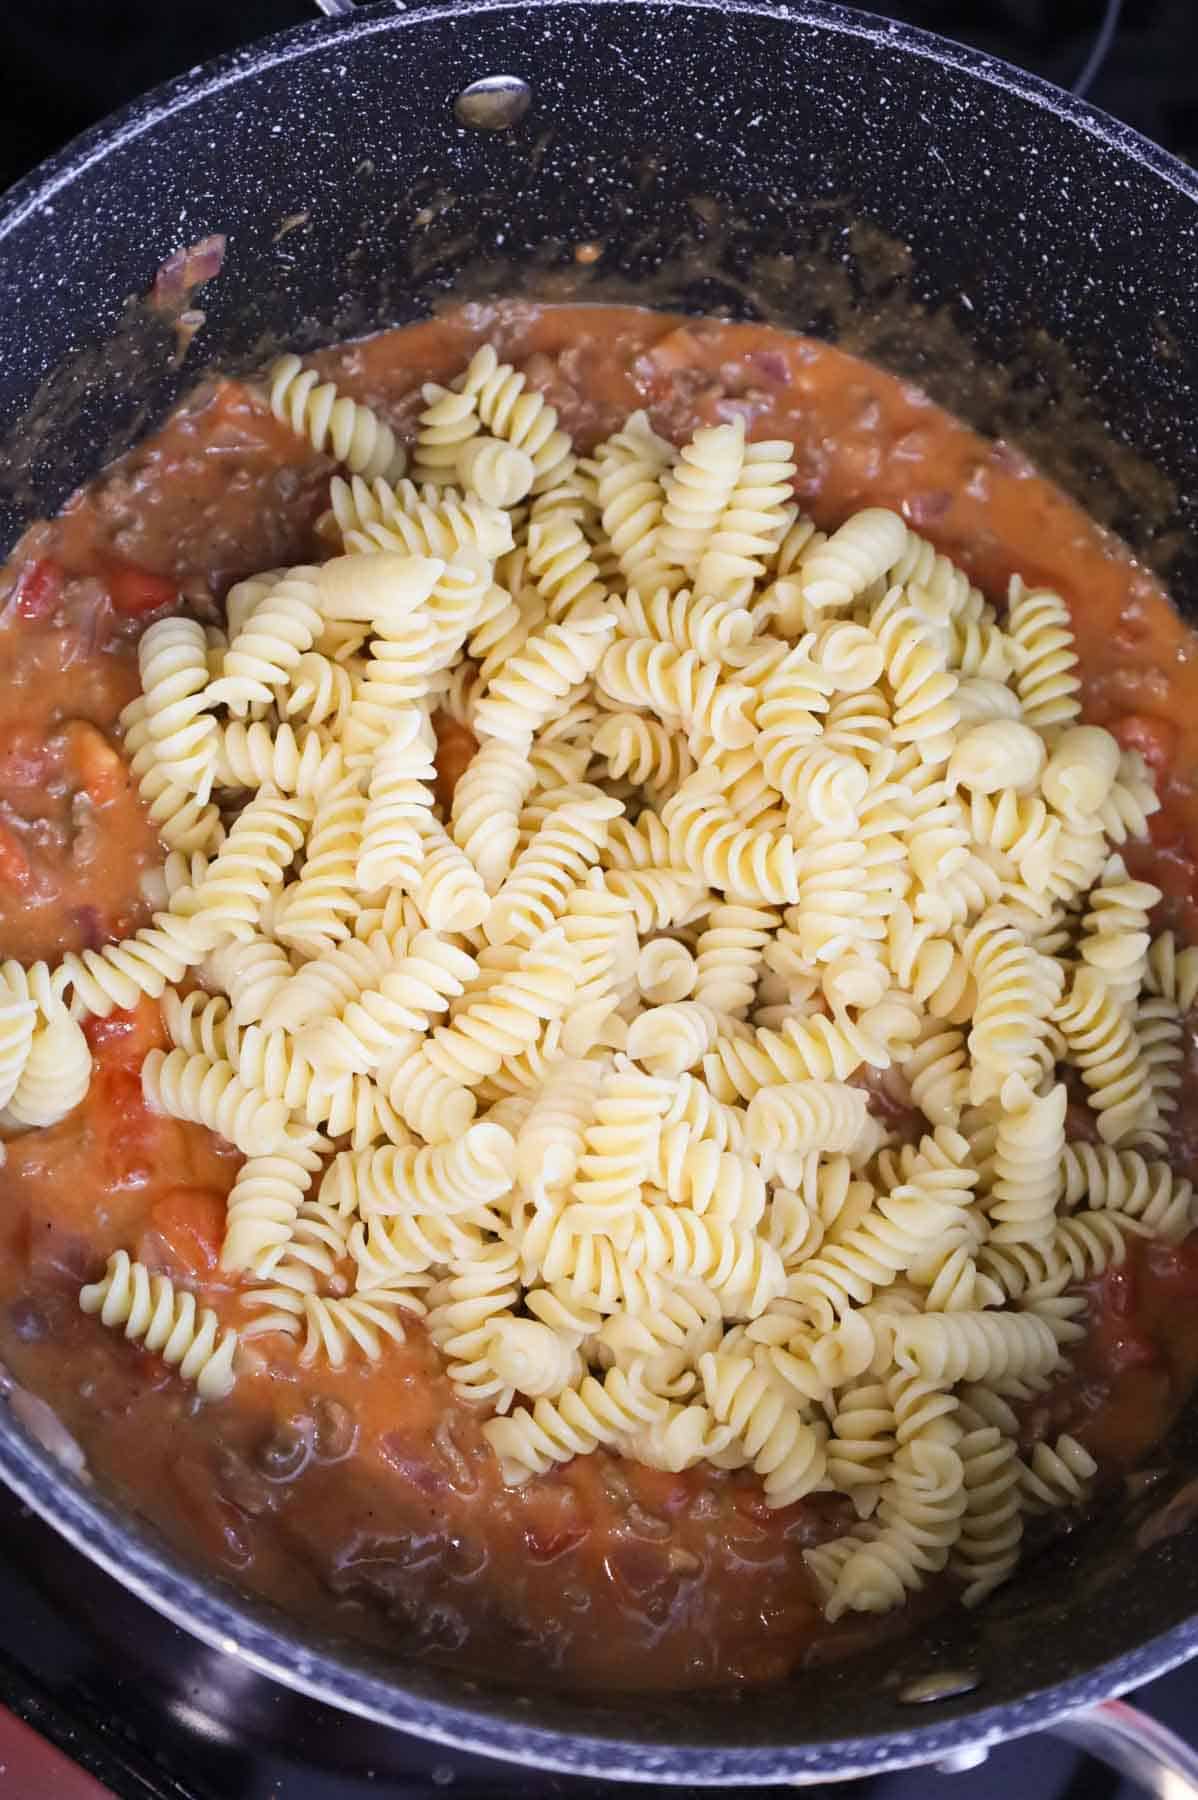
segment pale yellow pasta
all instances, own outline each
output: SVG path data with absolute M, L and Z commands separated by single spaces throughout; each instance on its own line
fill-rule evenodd
M 370 769 L 368 793 L 357 850 L 355 877 L 359 887 L 369 892 L 396 882 L 412 893 L 418 883 L 424 854 L 424 834 L 431 812 L 435 767 L 429 729 L 423 714 L 414 707 L 398 716 L 378 748 Z
M 1045 798 L 1066 820 L 1085 819 L 1099 812 L 1108 800 L 1119 772 L 1121 748 L 1110 733 L 1100 727 L 1081 725 L 1067 728 L 1055 740 L 1041 779 L 1041 787 Z
M 104 1325 L 123 1328 L 125 1337 L 157 1354 L 185 1380 L 194 1382 L 203 1399 L 225 1399 L 235 1385 L 238 1336 L 230 1327 L 222 1331 L 216 1313 L 210 1308 L 198 1309 L 194 1294 L 177 1288 L 165 1275 L 153 1274 L 139 1261 L 132 1261 L 124 1250 L 118 1250 L 109 1259 L 105 1275 L 99 1282 L 82 1287 L 78 1296 L 83 1312 L 98 1315 Z
M 367 406 L 339 394 L 333 382 L 320 383 L 318 372 L 303 369 L 298 357 L 289 354 L 279 358 L 270 371 L 269 399 L 272 412 L 320 451 L 328 451 L 352 471 L 368 480 L 376 476 L 396 481 L 403 472 L 407 457 L 392 432 Z
M 855 514 L 825 541 L 808 548 L 799 565 L 802 596 L 807 605 L 819 610 L 848 608 L 875 580 L 897 564 L 908 543 L 908 528 L 897 514 L 875 507 Z
M 651 940 L 640 950 L 636 967 L 636 982 L 642 998 L 650 1005 L 671 1004 L 685 999 L 694 991 L 697 975 L 695 959 L 687 948 L 676 940 L 666 937 Z
M 569 438 L 557 428 L 557 413 L 540 394 L 526 386 L 525 377 L 499 361 L 490 345 L 483 345 L 475 355 L 460 382 L 460 392 L 474 400 L 480 420 L 494 436 L 516 446 L 530 456 L 534 469 L 533 493 L 541 493 L 566 480 L 573 462 Z
M 59 1004 L 36 1025 L 18 1077 L 4 1109 L 4 1123 L 10 1127 L 44 1127 L 57 1123 L 81 1103 L 90 1083 L 93 1062 L 90 1049 L 78 1022 Z
M 435 383 L 427 383 L 420 389 L 425 408 L 417 417 L 418 430 L 412 448 L 411 481 L 420 484 L 451 485 L 461 480 L 462 458 L 465 451 L 475 440 L 480 429 L 475 395 L 456 393 Z
M 1179 1245 L 1194 1223 L 1193 1191 L 1164 1158 L 1198 983 L 1198 951 L 1149 932 L 1159 893 L 1113 852 L 1144 833 L 1159 803 L 1148 764 L 1101 728 L 1080 724 L 1078 655 L 1065 602 L 1014 578 L 1005 615 L 895 512 L 869 507 L 825 535 L 797 511 L 793 445 L 747 442 L 743 422 L 704 428 L 677 451 L 638 414 L 581 461 L 533 381 L 484 344 L 455 382 L 421 390 L 411 482 L 388 427 L 287 358 L 274 375 L 274 410 L 343 463 L 316 528 L 327 562 L 255 575 L 229 592 L 226 636 L 180 616 L 151 626 L 139 646 L 142 692 L 121 715 L 131 775 L 171 856 L 141 884 L 154 921 L 123 942 L 0 973 L 0 1129 L 37 1131 L 80 1100 L 91 1068 L 80 1018 L 159 999 L 171 1048 L 143 1058 L 147 1102 L 224 1135 L 245 1156 L 227 1200 L 220 1277 L 244 1280 L 242 1338 L 275 1336 L 299 1364 L 383 1360 L 417 1316 L 454 1389 L 480 1413 L 483 1447 L 512 1485 L 598 1449 L 672 1472 L 707 1463 L 757 1479 L 772 1507 L 823 1491 L 852 1503 L 853 1530 L 804 1554 L 829 1617 L 885 1610 L 946 1569 L 974 1606 L 1016 1566 L 1025 1514 L 1086 1499 L 1095 1470 L 1072 1438 L 1018 1452 L 1015 1402 L 1064 1375 L 1087 1330 L 1082 1284 L 1123 1263 L 1137 1237 Z M 232 1380 L 237 1337 L 191 1297 L 118 1256 L 85 1302 L 216 1395 Z M 1081 1091 L 1101 1141 L 1065 1141 Z
M 1020 720 L 1003 718 L 973 725 L 959 734 L 949 762 L 948 779 L 973 791 L 989 795 L 1005 789 L 1023 795 L 1033 791 L 1045 767 L 1046 751 L 1042 736 Z

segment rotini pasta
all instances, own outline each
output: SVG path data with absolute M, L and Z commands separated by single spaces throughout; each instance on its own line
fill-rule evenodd
M 140 1261 L 134 1261 L 121 1249 L 110 1257 L 103 1279 L 80 1289 L 79 1304 L 84 1313 L 98 1314 L 103 1325 L 123 1328 L 125 1337 L 164 1359 L 184 1380 L 193 1381 L 201 1398 L 216 1400 L 227 1397 L 236 1382 L 237 1333 L 231 1328 L 222 1329 L 216 1314 L 211 1308 L 198 1309 L 193 1294 L 176 1288 L 165 1275 L 153 1274 Z
M 339 464 L 315 533 L 322 562 L 268 571 L 230 589 L 223 630 L 177 615 L 152 623 L 139 644 L 141 691 L 120 716 L 132 777 L 171 855 L 140 882 L 151 925 L 46 965 L 0 967 L 0 1131 L 37 1131 L 81 1101 L 104 1033 L 78 1021 L 157 1000 L 170 1046 L 141 1056 L 141 1091 L 150 1108 L 219 1134 L 244 1156 L 226 1199 L 217 1285 L 235 1289 L 239 1318 L 118 1253 L 80 1302 L 216 1398 L 253 1359 L 345 1365 L 432 1357 L 481 1418 L 481 1441 L 437 1444 L 473 1480 L 483 1456 L 514 1486 L 597 1449 L 674 1473 L 706 1463 L 758 1482 L 771 1509 L 828 1492 L 842 1535 L 803 1553 L 828 1617 L 885 1610 L 945 1570 L 975 1606 L 1012 1573 L 1029 1513 L 1085 1502 L 1097 1470 L 1072 1436 L 1019 1451 L 1034 1413 L 1012 1411 L 1069 1370 L 1094 1300 L 1073 1290 L 1135 1257 L 1137 1238 L 1179 1247 L 1193 1226 L 1193 1191 L 1166 1160 L 1198 985 L 1198 955 L 1149 925 L 1161 897 L 1132 850 L 1159 804 L 1147 761 L 1080 717 L 1081 675 L 1066 602 L 1015 577 L 1004 613 L 896 512 L 867 507 L 825 535 L 797 511 L 795 446 L 749 441 L 744 421 L 705 427 L 675 450 L 638 414 L 580 461 L 546 397 L 558 377 L 508 365 L 486 344 L 456 380 L 412 393 L 413 480 L 390 426 L 289 357 L 269 377 L 273 413 Z

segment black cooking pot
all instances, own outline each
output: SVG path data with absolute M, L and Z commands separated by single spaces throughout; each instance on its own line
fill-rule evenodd
M 1160 150 L 1042 83 L 932 37 L 836 9 L 614 0 L 482 0 L 418 10 L 380 7 L 284 35 L 170 85 L 85 137 L 12 193 L 0 213 L 0 528 L 6 542 L 155 422 L 205 365 L 256 367 L 283 343 L 300 349 L 417 317 L 443 298 L 521 292 L 754 314 L 827 335 L 907 373 L 985 430 L 1011 435 L 1171 579 L 1183 608 L 1198 599 L 1184 544 L 1198 542 L 1198 180 Z M 917 1636 L 765 1691 L 733 1696 L 587 1698 L 507 1691 L 306 1632 L 167 1551 L 158 1538 L 81 1481 L 24 1428 L 25 1406 L 0 1407 L 0 1474 L 40 1513 L 139 1594 L 213 1644 L 289 1684 L 425 1736 L 528 1762 L 674 1782 L 821 1778 L 934 1759 L 1030 1729 L 1166 1671 L 1198 1644 L 1198 1430 L 1192 1413 L 1160 1454 L 1158 1469 L 1094 1524 L 1027 1564 L 977 1616 L 956 1611 Z M 170 252 L 217 232 L 229 239 L 224 270 L 195 297 L 207 321 L 180 367 L 172 319 L 140 302 Z M 496 74 L 527 82 L 532 105 L 506 130 L 477 129 L 461 89 Z M 492 125 L 520 110 L 521 90 L 510 82 L 485 116 Z M 596 264 L 575 261 L 580 240 L 603 246 Z

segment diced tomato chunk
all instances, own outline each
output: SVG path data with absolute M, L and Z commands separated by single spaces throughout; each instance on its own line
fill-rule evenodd
M 438 801 L 447 809 L 451 804 L 454 790 L 457 782 L 477 750 L 477 740 L 470 730 L 443 713 L 435 713 L 433 722 L 437 738 L 436 767 L 436 790 Z
M 46 617 L 54 611 L 61 599 L 64 582 L 64 572 L 60 565 L 51 559 L 43 558 L 28 564 L 20 576 L 15 597 L 15 609 L 21 617 L 32 620 Z
M 1134 1326 L 1129 1325 L 1108 1336 L 1105 1347 L 1105 1361 L 1108 1368 L 1115 1375 L 1132 1368 L 1153 1366 L 1161 1362 L 1161 1354 L 1158 1348 L 1146 1334 Z
M 99 806 L 112 803 L 130 789 L 131 779 L 127 766 L 121 755 L 96 727 L 87 721 L 77 720 L 68 725 L 68 737 L 71 756 L 83 786 L 94 803 Z
M 114 608 L 127 616 L 135 616 L 161 609 L 173 603 L 178 595 L 177 585 L 169 579 L 134 564 L 112 561 L 105 570 L 106 583 Z
M 1198 1237 L 1193 1237 L 1177 1247 L 1158 1243 L 1151 1245 L 1148 1251 L 1148 1265 L 1154 1283 L 1169 1294 L 1185 1298 L 1198 1298 Z
M 106 1017 L 89 1016 L 83 1023 L 83 1028 L 93 1052 L 103 1067 L 138 1070 L 148 1050 L 164 1047 L 166 1040 L 158 1003 L 148 997 L 143 997 L 134 1009 L 113 1011 Z
M 0 822 L 0 886 L 22 888 L 27 882 L 31 872 L 28 858 L 14 831 Z
M 211 1275 L 216 1269 L 224 1231 L 226 1207 L 225 1196 L 211 1188 L 182 1186 L 170 1189 L 151 1209 L 147 1226 L 139 1242 L 137 1254 L 140 1259 L 178 1279 L 187 1280 Z
M 530 1558 L 537 1562 L 551 1562 L 575 1548 L 584 1541 L 588 1534 L 586 1529 L 578 1526 L 540 1527 L 528 1527 L 525 1531 L 525 1543 Z
M 1114 722 L 1110 729 L 1123 748 L 1138 750 L 1155 774 L 1162 773 L 1171 760 L 1176 740 L 1176 728 L 1167 720 L 1139 714 L 1129 714 Z
M 1101 1304 L 1105 1313 L 1112 1317 L 1127 1319 L 1134 1314 L 1137 1302 L 1137 1284 L 1134 1270 L 1126 1263 L 1120 1266 L 1108 1268 L 1101 1279 Z

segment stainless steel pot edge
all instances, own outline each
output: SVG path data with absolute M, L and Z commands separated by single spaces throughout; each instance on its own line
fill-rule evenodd
M 1031 1694 L 1014 1704 L 965 1711 L 958 1717 L 863 1739 L 828 1740 L 799 1747 L 653 1744 L 604 1735 L 542 1730 L 529 1718 L 500 1718 L 400 1690 L 395 1682 L 362 1666 L 352 1654 L 306 1647 L 299 1635 L 284 1636 L 256 1615 L 254 1602 L 226 1597 L 216 1582 L 185 1570 L 152 1543 L 119 1509 L 63 1472 L 51 1454 L 29 1439 L 4 1407 L 0 1412 L 0 1477 L 39 1517 L 146 1603 L 217 1651 L 322 1702 L 437 1743 L 566 1773 L 658 1782 L 663 1785 L 806 1784 L 937 1762 L 967 1748 L 984 1749 L 1051 1726 L 1103 1700 L 1113 1699 L 1184 1662 L 1196 1648 L 1194 1625 L 1189 1621 L 1120 1658 L 1054 1688 Z

